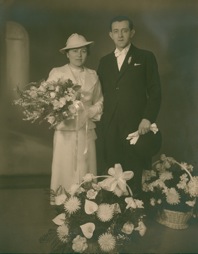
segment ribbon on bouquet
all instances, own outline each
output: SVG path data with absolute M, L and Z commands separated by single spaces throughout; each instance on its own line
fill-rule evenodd
M 77 167 L 78 151 L 78 136 L 79 120 L 79 112 L 78 112 L 81 106 L 82 107 L 84 111 L 85 109 L 84 104 L 80 101 L 78 100 L 74 102 L 74 105 L 76 109 L 76 134 L 75 155 L 75 171 L 77 171 Z M 88 120 L 86 120 L 85 133 L 86 137 L 85 138 L 85 144 L 84 153 L 83 152 L 84 156 L 87 152 L 88 150 L 87 138 L 88 134 Z
M 134 132 L 129 134 L 126 139 L 129 140 L 130 140 L 130 144 L 133 145 L 135 145 L 138 140 L 140 135 L 139 135 L 138 131 L 136 131 Z M 152 131 L 155 135 L 158 131 L 158 128 L 156 124 L 155 123 L 151 124 L 150 129 L 150 131 Z

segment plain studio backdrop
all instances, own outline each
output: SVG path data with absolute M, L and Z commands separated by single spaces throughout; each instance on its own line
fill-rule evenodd
M 110 18 L 120 14 L 127 15 L 133 20 L 136 33 L 132 42 L 138 47 L 153 51 L 157 59 L 160 73 L 162 88 L 162 104 L 157 123 L 163 134 L 163 142 L 161 152 L 174 157 L 180 161 L 186 161 L 197 167 L 198 161 L 198 102 L 197 98 L 198 90 L 198 6 L 197 1 L 185 1 L 179 0 L 161 1 L 157 0 L 147 1 L 134 1 L 128 0 L 118 1 L 60 0 L 53 1 L 21 0 L 10 0 L 6 1 L 0 0 L 1 16 L 1 30 L 1 108 L 1 135 L 0 152 L 1 160 L 0 175 L 15 174 L 50 174 L 53 131 L 48 129 L 47 125 L 32 124 L 22 121 L 22 115 L 19 108 L 13 107 L 12 101 L 16 96 L 13 90 L 18 86 L 23 87 L 26 83 L 47 78 L 50 70 L 54 67 L 64 65 L 68 59 L 57 50 L 64 47 L 67 37 L 76 32 L 82 34 L 89 40 L 94 40 L 95 44 L 91 49 L 91 54 L 88 59 L 87 66 L 96 70 L 100 57 L 113 50 L 113 44 L 108 35 Z
M 0 112 L 1 116 L 0 127 L 0 176 L 36 176 L 50 175 L 52 154 L 53 130 L 49 130 L 47 124 L 29 123 L 22 120 L 22 111 L 11 103 L 17 97 L 14 90 L 17 86 L 24 87 L 29 81 L 37 81 L 47 78 L 50 69 L 66 64 L 66 57 L 59 52 L 60 48 L 64 47 L 67 38 L 73 33 L 83 34 L 88 40 L 94 40 L 95 44 L 91 49 L 91 53 L 88 59 L 87 66 L 96 70 L 101 57 L 114 49 L 113 44 L 109 37 L 109 20 L 116 15 L 127 15 L 133 20 L 136 33 L 133 40 L 134 45 L 141 48 L 151 50 L 157 58 L 162 88 L 162 104 L 157 123 L 163 134 L 163 144 L 160 152 L 173 157 L 179 161 L 184 161 L 190 163 L 197 169 L 198 165 L 198 67 L 198 1 L 192 0 L 94 0 L 0 0 L 0 62 L 1 66 L 0 73 Z

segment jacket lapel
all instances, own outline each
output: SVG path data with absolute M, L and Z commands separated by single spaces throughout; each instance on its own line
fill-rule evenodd
M 133 60 L 132 51 L 133 51 L 133 47 L 132 44 L 127 54 L 123 63 L 119 72 L 119 74 L 117 78 L 117 81 L 119 81 L 119 80 L 123 75 L 127 69 L 128 69 L 130 64 Z
M 116 77 L 119 73 L 119 71 L 117 63 L 117 57 L 116 59 L 115 55 L 113 51 L 111 56 L 112 68 L 112 73 L 115 74 Z

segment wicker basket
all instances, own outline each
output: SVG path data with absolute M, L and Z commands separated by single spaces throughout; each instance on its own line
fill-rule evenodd
M 173 211 L 165 209 L 164 209 L 161 214 L 157 217 L 157 222 L 170 228 L 175 229 L 185 229 L 189 226 L 188 223 L 189 220 L 192 216 L 192 212 L 185 212 Z

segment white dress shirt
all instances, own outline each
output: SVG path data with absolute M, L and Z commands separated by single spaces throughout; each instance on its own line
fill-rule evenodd
M 117 59 L 118 69 L 120 70 L 123 63 L 128 52 L 131 45 L 130 43 L 127 47 L 125 47 L 121 52 L 120 50 L 116 48 L 114 52 L 115 56 Z

